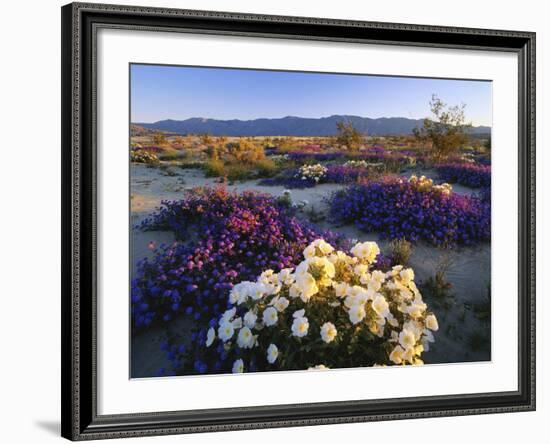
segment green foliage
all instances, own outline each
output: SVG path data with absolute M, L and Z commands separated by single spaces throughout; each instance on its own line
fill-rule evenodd
M 274 162 L 271 159 L 266 158 L 259 160 L 254 164 L 257 169 L 257 176 L 263 178 L 270 177 L 274 176 L 277 172 L 278 168 Z
M 430 144 L 433 151 L 433 157 L 437 160 L 442 160 L 456 153 L 462 145 L 468 142 L 467 130 L 471 127 L 471 124 L 465 122 L 464 104 L 450 107 L 446 104 L 434 94 L 430 102 L 430 108 L 434 118 L 424 118 L 423 127 L 414 129 L 414 134 L 419 141 L 425 143 Z
M 224 163 L 221 161 L 217 159 L 211 159 L 206 163 L 205 168 L 205 172 L 207 177 L 217 177 L 224 176 L 225 174 L 225 170 Z
M 366 135 L 361 134 L 358 130 L 354 127 L 352 122 L 341 121 L 336 123 L 337 129 L 336 144 L 347 147 L 348 150 L 358 150 L 362 144 Z

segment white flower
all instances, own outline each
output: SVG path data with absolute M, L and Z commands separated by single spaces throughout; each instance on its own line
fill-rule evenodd
M 230 322 L 225 322 L 220 325 L 220 326 L 218 330 L 218 336 L 223 342 L 227 342 L 233 336 L 234 332 L 234 327 L 232 323 Z
M 209 347 L 213 342 L 215 338 L 215 332 L 214 328 L 211 327 L 207 332 L 206 346 Z
M 329 370 L 329 368 L 322 364 L 320 364 L 313 367 L 309 367 L 308 369 L 309 371 L 314 370 Z
M 307 273 L 297 278 L 296 284 L 300 292 L 300 297 L 304 302 L 308 302 L 310 298 L 314 295 L 318 293 L 319 289 L 317 285 L 316 281 L 311 274 Z
M 363 259 L 370 263 L 374 262 L 377 256 L 381 252 L 376 242 L 364 242 L 362 243 L 357 243 L 350 251 L 354 256 L 360 259 Z
M 318 244 L 317 246 L 323 254 L 327 255 L 333 252 L 334 250 L 334 248 L 332 246 L 322 239 L 320 239 Z
M 410 268 L 406 268 L 408 269 L 403 269 L 399 274 L 401 278 L 403 283 L 406 284 L 414 280 L 414 271 Z
M 254 283 L 251 289 L 250 293 L 250 297 L 254 300 L 258 300 L 265 296 L 269 291 L 268 287 L 265 284 L 261 283 Z
M 300 309 L 302 310 L 298 310 L 293 313 L 293 318 L 297 318 L 304 317 L 305 315 L 305 309 Z
M 219 325 L 208 330 L 205 338 L 206 346 L 213 347 L 218 337 L 225 352 L 236 357 L 241 356 L 242 349 L 248 349 L 247 358 L 263 360 L 267 364 L 286 370 L 286 358 L 272 341 L 280 345 L 273 335 L 285 335 L 278 327 L 284 323 L 291 327 L 290 335 L 297 338 L 298 349 L 322 357 L 325 347 L 332 347 L 335 357 L 350 350 L 350 345 L 357 341 L 359 346 L 356 352 L 352 346 L 353 359 L 362 365 L 373 364 L 368 356 L 362 356 L 361 351 L 366 346 L 375 347 L 375 353 L 386 358 L 374 361 L 381 365 L 422 365 L 422 353 L 429 351 L 430 343 L 434 341 L 434 332 L 439 329 L 437 318 L 428 308 L 414 282 L 414 270 L 396 264 L 388 273 L 374 268 L 379 249 L 375 242 L 356 243 L 350 255 L 334 249 L 322 239 L 317 239 L 305 249 L 303 260 L 294 268 L 287 268 L 276 273 L 270 269 L 263 271 L 255 282 L 244 281 L 235 285 L 229 295 L 231 306 L 246 306 L 240 318 L 235 308 L 228 309 L 219 319 Z M 340 319 L 347 316 L 352 324 L 349 335 L 328 320 Z M 236 360 L 233 366 L 236 372 L 244 371 L 244 360 Z M 297 353 L 291 364 L 308 368 Z M 378 336 L 374 345 L 364 334 Z M 417 185 L 429 184 L 428 179 L 417 179 Z M 327 353 L 327 364 L 333 363 L 332 355 Z M 316 177 L 307 175 L 308 180 L 313 181 Z M 315 330 L 309 335 L 310 326 Z M 312 368 L 326 368 L 322 365 Z
M 367 264 L 359 264 L 354 267 L 354 273 L 358 276 L 362 276 L 369 273 L 369 265 Z M 370 275 L 365 278 L 370 279 Z
M 279 354 L 277 346 L 274 344 L 270 344 L 268 348 L 267 349 L 267 359 L 270 364 L 273 364 L 276 360 Z
M 295 317 L 293 322 L 291 328 L 293 335 L 294 336 L 299 337 L 303 337 L 307 335 L 309 327 L 309 323 L 307 318 L 305 317 Z
M 386 318 L 390 313 L 389 309 L 389 305 L 387 301 L 383 295 L 379 294 L 377 294 L 374 298 L 372 302 L 372 307 L 375 312 L 380 316 Z
M 317 239 L 310 243 L 304 250 L 304 257 L 307 259 L 316 256 L 316 249 L 318 249 L 323 255 L 327 255 L 333 252 L 334 248 L 323 239 Z
M 374 270 L 371 274 L 372 281 L 373 280 L 382 283 L 385 281 L 386 277 L 385 273 L 379 270 Z
M 439 328 L 438 322 L 436 317 L 432 314 L 431 314 L 427 316 L 425 320 L 425 324 L 427 328 L 433 331 L 437 331 Z
M 243 316 L 244 325 L 248 327 L 249 328 L 253 328 L 256 324 L 257 320 L 257 316 L 254 312 L 250 311 L 249 311 Z
M 286 268 L 281 270 L 278 274 L 279 283 L 282 284 L 287 285 L 291 285 L 294 281 L 294 277 L 292 273 L 292 269 L 288 268 Z
M 248 281 L 244 281 L 235 285 L 232 289 L 230 293 L 229 301 L 233 304 L 237 304 L 239 305 L 244 303 L 248 298 L 252 288 L 256 283 Z
M 358 323 L 364 319 L 366 315 L 366 313 L 365 309 L 363 305 L 355 304 L 357 305 L 352 305 L 350 309 L 349 310 L 349 317 L 350 321 L 354 324 Z
M 399 342 L 400 344 L 405 350 L 414 347 L 416 343 L 416 337 L 413 330 L 403 329 L 399 334 Z
M 301 293 L 301 292 L 297 284 L 293 283 L 289 288 L 289 297 L 293 298 L 297 298 L 300 297 Z
M 230 322 L 232 320 L 236 313 L 236 308 L 234 307 L 231 309 L 229 309 L 225 311 L 222 315 L 220 320 L 219 323 L 220 327 L 223 324 Z
M 262 316 L 263 321 L 266 326 L 271 326 L 276 324 L 278 320 L 278 316 L 277 311 L 274 307 L 268 307 L 264 310 L 263 314 L 263 318 Z
M 273 305 L 277 310 L 278 312 L 282 312 L 287 308 L 289 304 L 289 300 L 287 298 L 283 297 L 279 297 L 275 299 L 274 298 Z
M 333 341 L 336 337 L 337 335 L 337 331 L 334 325 L 330 322 L 325 322 L 321 327 L 320 331 L 321 337 L 324 342 L 329 343 Z
M 335 268 L 333 263 L 329 261 L 326 257 L 314 257 L 308 261 L 310 266 L 317 268 L 320 272 L 324 274 L 329 278 L 333 278 L 335 275 Z
M 232 369 L 232 373 L 243 373 L 244 369 L 244 363 L 242 359 L 237 359 L 239 360 L 234 361 Z
M 237 343 L 240 348 L 252 348 L 254 344 L 255 340 L 254 336 L 251 331 L 250 328 L 245 326 L 239 332 L 237 339 Z
M 427 307 L 425 303 L 418 299 L 415 299 L 412 304 L 406 307 L 405 312 L 409 314 L 413 319 L 417 319 L 423 315 Z
M 333 281 L 333 289 L 334 287 L 336 297 L 342 298 L 346 296 L 346 294 L 348 291 L 349 286 L 350 285 L 345 282 L 335 283 Z

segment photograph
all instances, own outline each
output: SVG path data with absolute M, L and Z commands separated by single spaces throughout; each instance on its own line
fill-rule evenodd
M 491 362 L 491 175 L 492 81 L 485 79 L 455 79 L 345 73 L 268 70 L 130 63 L 129 144 L 127 148 L 130 173 L 130 378 L 139 378 L 283 371 L 318 371 L 370 367 Z

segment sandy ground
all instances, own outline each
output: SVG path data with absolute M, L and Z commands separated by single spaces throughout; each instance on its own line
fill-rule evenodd
M 450 295 L 436 301 L 427 295 L 423 296 L 429 306 L 437 315 L 440 327 L 430 351 L 422 355 L 426 363 L 446 363 L 490 360 L 490 319 L 481 315 L 479 307 L 487 301 L 491 272 L 491 252 L 489 243 L 474 247 L 456 249 L 449 253 L 423 243 L 414 245 L 409 265 L 415 270 L 417 284 L 434 275 L 437 264 L 447 258 L 451 263 L 446 280 L 452 284 Z M 165 200 L 180 199 L 184 192 L 198 186 L 215 185 L 219 182 L 214 178 L 206 178 L 201 170 L 172 167 L 153 168 L 143 165 L 132 165 L 131 192 L 131 220 L 133 225 L 141 221 Z M 158 368 L 169 366 L 159 346 L 160 339 L 172 328 L 185 336 L 193 326 L 193 321 L 183 316 L 165 326 L 159 326 L 136 335 L 132 341 L 132 377 L 153 376 Z M 325 200 L 332 192 L 342 189 L 342 185 L 324 184 L 314 188 L 290 191 L 293 202 L 307 201 L 307 204 L 297 217 L 310 220 L 312 209 L 318 226 L 343 233 L 349 238 L 361 241 L 376 240 L 384 252 L 388 247 L 388 243 L 380 239 L 376 233 L 362 233 L 351 225 L 340 227 L 333 226 L 324 219 L 327 209 Z M 153 254 L 150 242 L 156 247 L 175 240 L 171 232 L 143 232 L 132 229 L 132 273 L 135 273 L 135 262 L 139 259 Z M 247 181 L 240 183 L 229 184 L 228 188 L 236 191 L 255 190 L 278 196 L 282 195 L 285 188 L 281 186 L 260 186 L 257 181 Z M 476 191 L 463 186 L 453 185 L 453 191 L 466 195 Z M 415 174 L 437 178 L 437 173 L 432 170 L 419 171 Z

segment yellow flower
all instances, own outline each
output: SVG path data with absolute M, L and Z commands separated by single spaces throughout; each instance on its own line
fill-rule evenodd
M 403 361 L 403 354 L 405 350 L 399 345 L 397 345 L 389 355 L 389 359 L 396 364 L 400 365 Z

